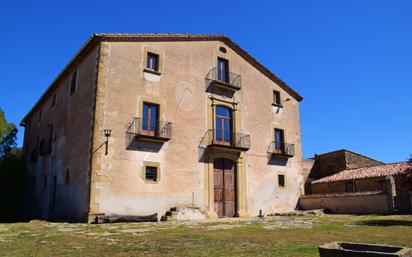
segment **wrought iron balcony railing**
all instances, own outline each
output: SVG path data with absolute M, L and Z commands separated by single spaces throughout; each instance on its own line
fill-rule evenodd
M 230 72 L 219 72 L 217 68 L 212 68 L 208 73 L 205 79 L 209 81 L 213 84 L 224 87 L 229 88 L 233 90 L 240 90 L 241 88 L 241 75 Z M 209 83 L 206 85 L 209 86 Z
M 134 134 L 138 138 L 151 140 L 158 141 L 167 141 L 171 138 L 172 132 L 172 123 L 167 121 L 162 121 L 151 119 L 147 119 L 139 117 L 140 118 L 134 118 L 128 129 L 128 133 Z
M 201 145 L 205 145 L 209 147 L 221 147 L 247 151 L 250 147 L 250 136 L 245 134 L 230 132 L 231 131 L 212 130 L 208 130 L 205 134 L 202 140 Z
M 271 153 L 273 155 L 281 157 L 293 157 L 295 153 L 294 148 L 294 144 L 285 143 L 285 142 L 274 141 L 270 144 L 269 149 L 269 153 Z

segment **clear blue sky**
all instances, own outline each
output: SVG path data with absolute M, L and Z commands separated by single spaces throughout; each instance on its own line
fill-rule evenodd
M 310 157 L 314 154 L 345 148 L 388 162 L 404 161 L 412 151 L 412 1 L 348 0 L 274 1 L 104 1 L 38 1 L 0 1 L 0 47 L 1 51 L 0 66 L 1 87 L 0 104 L 9 120 L 17 124 L 71 58 L 94 32 L 159 33 L 163 32 L 184 33 L 222 33 L 226 34 L 285 81 L 305 98 L 301 104 L 301 120 L 304 157 Z M 21 145 L 23 134 L 21 128 L 18 139 Z

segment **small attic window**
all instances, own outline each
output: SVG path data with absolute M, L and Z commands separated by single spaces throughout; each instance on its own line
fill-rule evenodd
M 225 53 L 227 52 L 226 48 L 224 47 L 220 47 L 219 50 L 220 52 Z

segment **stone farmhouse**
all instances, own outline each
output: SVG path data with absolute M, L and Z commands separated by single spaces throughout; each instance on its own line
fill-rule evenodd
M 405 162 L 385 164 L 362 155 L 346 150 L 337 151 L 315 156 L 314 160 L 304 160 L 304 173 L 309 174 L 306 182 L 305 191 L 305 195 L 301 197 L 299 202 L 300 208 L 307 210 L 312 209 L 327 209 L 331 212 L 336 213 L 347 213 L 352 214 L 375 213 L 381 214 L 398 213 L 412 213 L 412 162 Z
M 98 215 L 149 215 L 155 213 L 162 216 L 173 206 L 189 206 L 197 209 L 208 218 L 255 216 L 259 213 L 286 212 L 294 210 L 303 189 L 301 139 L 299 105 L 301 96 L 225 35 L 160 34 L 94 34 L 51 84 L 21 122 L 25 129 L 24 144 L 25 164 L 29 172 L 29 188 L 28 201 L 34 216 L 40 218 L 90 222 Z
M 333 175 L 342 171 L 351 169 L 374 166 L 379 165 L 384 163 L 358 153 L 345 149 L 344 149 L 334 151 L 321 154 L 317 154 L 312 158 L 303 160 L 303 170 L 305 182 L 305 194 L 311 194 L 311 182 L 329 176 Z

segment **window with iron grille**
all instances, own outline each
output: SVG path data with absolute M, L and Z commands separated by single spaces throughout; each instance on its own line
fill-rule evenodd
M 158 168 L 154 166 L 146 166 L 145 169 L 145 178 L 148 182 L 149 181 L 157 182 L 158 172 Z
M 281 187 L 285 187 L 285 176 L 286 175 L 280 174 L 278 176 L 278 186 Z

